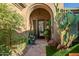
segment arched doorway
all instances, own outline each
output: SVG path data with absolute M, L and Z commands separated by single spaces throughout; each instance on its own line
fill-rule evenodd
M 36 37 L 39 39 L 44 39 L 45 37 L 44 33 L 47 28 L 47 25 L 49 27 L 48 30 L 50 31 L 49 34 L 46 35 L 49 35 L 49 39 L 51 34 L 51 29 L 49 24 L 46 24 L 50 21 L 51 17 L 48 11 L 42 8 L 38 8 L 36 9 L 33 11 L 32 12 L 30 15 L 31 27 L 31 28 L 34 32 Z
M 48 5 L 40 3 L 38 4 L 31 5 L 33 6 L 29 9 L 31 10 L 30 13 L 29 20 L 30 18 L 30 29 L 33 30 L 37 38 L 44 38 L 44 32 L 46 27 L 46 23 L 49 21 L 51 21 L 52 24 L 53 20 L 52 22 L 53 18 L 53 14 L 51 9 Z M 51 37 L 51 25 L 52 25 L 51 23 L 49 30 L 50 28 L 50 39 Z

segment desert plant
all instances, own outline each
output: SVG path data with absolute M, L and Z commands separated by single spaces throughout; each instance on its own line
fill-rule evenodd
M 60 36 L 61 42 L 59 46 L 58 45 L 58 49 L 60 47 L 62 47 L 61 49 L 65 48 L 64 47 L 67 48 L 71 45 L 72 41 L 77 38 L 78 34 L 78 32 L 73 31 L 74 27 L 74 26 L 77 22 L 78 20 L 79 22 L 79 19 L 76 20 L 76 15 L 72 13 L 74 12 L 68 11 L 66 13 L 63 9 L 59 9 L 58 7 L 58 3 L 57 6 L 55 3 L 56 13 L 56 17 L 55 18 L 56 22 L 55 20 L 57 27 L 57 31 Z M 78 16 L 78 15 L 77 14 L 77 16 Z
M 76 53 L 78 52 L 79 54 L 78 48 L 79 50 L 78 46 L 79 48 L 79 44 L 77 44 L 74 46 L 70 47 L 70 46 L 75 39 L 76 39 L 78 35 L 78 31 L 76 29 L 76 25 L 78 21 L 79 23 L 79 14 L 75 14 L 71 11 L 69 10 L 65 12 L 63 9 L 59 9 L 58 7 L 58 3 L 56 4 L 54 4 L 56 10 L 55 23 L 57 27 L 57 33 L 59 34 L 60 38 L 60 42 L 57 46 L 55 45 L 57 44 L 55 40 L 53 38 L 52 44 L 55 46 L 56 46 L 56 48 L 54 47 L 56 49 L 58 50 L 51 54 L 54 56 L 64 56 L 68 55 L 68 54 L 73 52 Z M 77 52 L 76 50 L 77 48 Z M 50 41 L 50 43 L 51 43 L 51 42 Z M 52 46 L 52 45 L 51 44 L 51 46 Z M 51 52 L 50 51 L 50 53 L 51 53 Z

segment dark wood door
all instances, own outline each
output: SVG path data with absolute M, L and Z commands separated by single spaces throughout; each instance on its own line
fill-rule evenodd
M 37 30 L 38 32 L 38 38 L 43 38 L 44 40 L 44 35 L 45 25 L 45 21 L 43 20 L 38 20 Z
M 34 20 L 33 23 L 34 32 L 37 39 L 44 39 L 45 37 L 44 32 L 47 27 L 46 22 L 47 24 L 48 20 Z M 50 33 L 48 34 L 49 36 L 49 40 L 51 36 L 51 31 L 49 27 Z

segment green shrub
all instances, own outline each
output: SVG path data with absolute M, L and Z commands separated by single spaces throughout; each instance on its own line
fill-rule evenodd
M 52 47 L 53 46 L 46 46 L 46 55 L 48 56 L 52 56 L 52 54 L 56 53 L 58 50 L 57 49 Z
M 0 51 L 3 51 L 1 52 L 0 53 L 2 54 L 0 55 L 4 54 L 3 55 L 6 53 L 10 53 L 8 52 L 11 50 L 12 42 L 16 42 L 14 43 L 20 42 L 24 42 L 22 40 L 24 39 L 25 40 L 23 37 L 19 36 L 18 39 L 13 37 L 15 35 L 13 35 L 16 30 L 21 26 L 24 25 L 22 23 L 22 19 L 23 19 L 21 15 L 17 13 L 15 12 L 17 11 L 13 11 L 9 9 L 8 4 L 2 3 L 0 3 L 0 48 L 1 50 Z M 10 6 L 10 5 L 9 4 L 9 6 Z M 6 46 L 5 47 L 5 45 L 6 45 Z M 5 53 L 4 53 L 4 52 L 5 52 Z
M 79 44 L 77 44 L 71 47 L 72 51 L 71 49 L 70 53 L 79 53 Z
M 9 47 L 5 45 L 0 45 L 0 56 L 6 56 L 11 55 L 11 51 Z
M 58 51 L 54 54 L 52 55 L 55 56 L 65 56 L 69 54 L 70 53 L 79 53 L 79 44 L 76 45 L 68 49 L 64 50 L 60 50 Z
M 26 44 L 27 42 L 26 38 L 27 39 L 25 36 L 18 34 L 18 35 L 15 33 L 12 38 L 14 38 L 10 41 L 12 41 L 12 45 L 20 44 L 25 42 Z
M 79 53 L 79 44 L 76 45 L 71 47 L 71 48 L 60 50 L 58 50 L 52 47 L 48 46 L 46 48 L 46 52 L 47 56 L 66 56 L 70 53 Z

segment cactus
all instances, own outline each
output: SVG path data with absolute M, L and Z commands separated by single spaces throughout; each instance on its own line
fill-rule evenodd
M 72 14 L 74 13 L 70 11 L 64 12 L 64 10 L 63 9 L 59 9 L 58 7 L 58 3 L 57 5 L 54 4 L 56 11 L 55 21 L 56 20 L 55 22 L 57 23 L 57 31 L 60 36 L 61 41 L 60 45 L 63 45 L 69 47 L 74 39 L 76 39 L 77 35 L 78 36 L 77 32 L 75 32 L 73 31 L 74 27 L 74 25 L 79 21 L 79 17 L 78 19 L 79 15 Z

